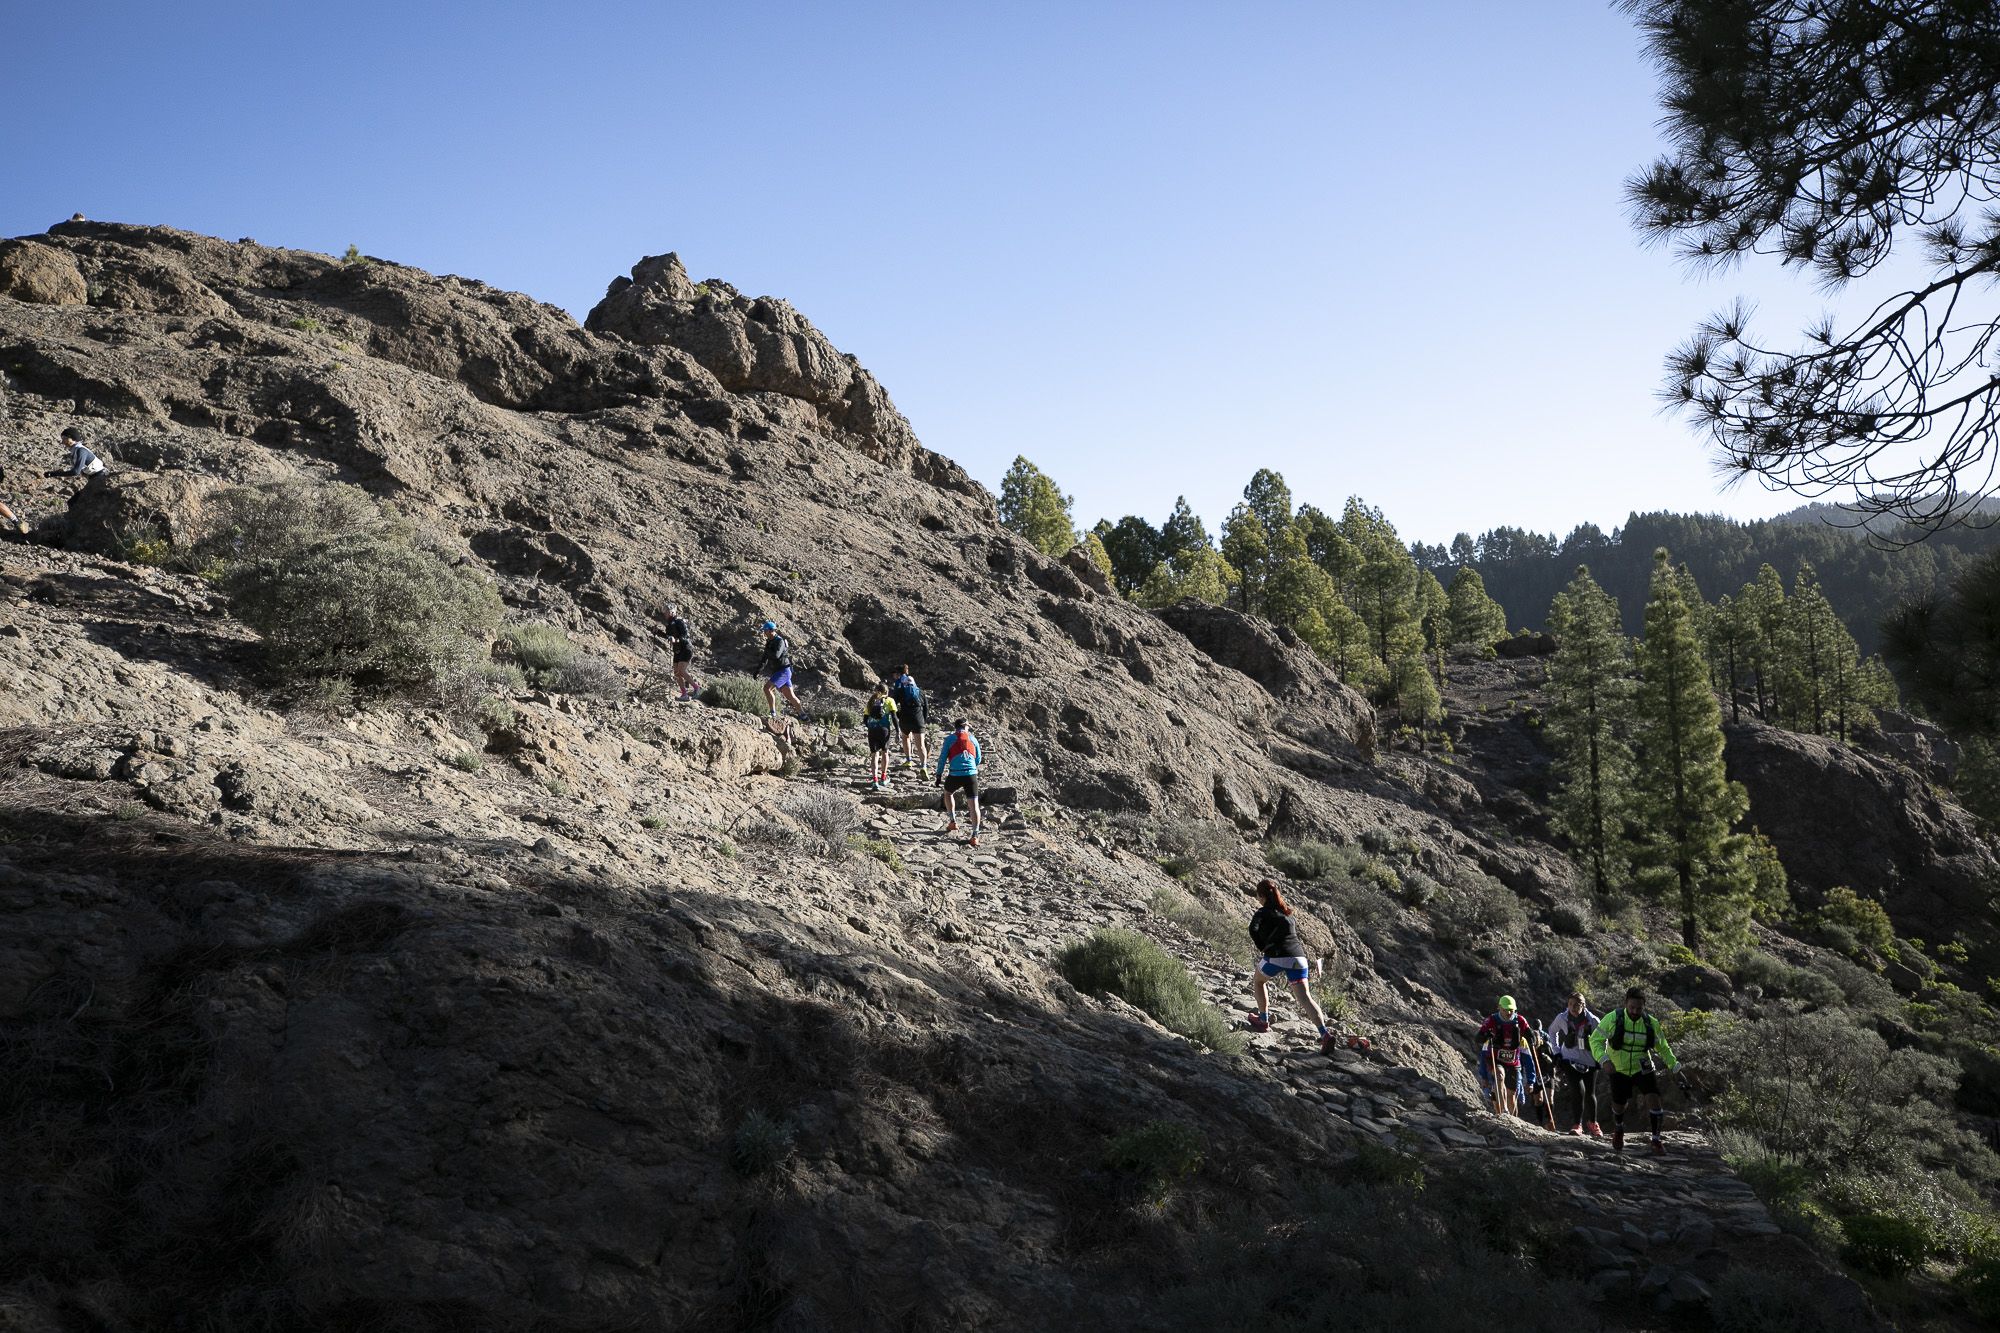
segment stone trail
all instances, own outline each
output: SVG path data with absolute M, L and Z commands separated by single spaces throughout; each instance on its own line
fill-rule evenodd
M 1569 1204 L 1580 1268 L 1594 1299 L 1641 1298 L 1664 1312 L 1704 1305 L 1712 1293 L 1701 1276 L 1740 1261 L 1742 1245 L 1782 1235 L 1764 1206 L 1696 1128 L 1668 1128 L 1664 1159 L 1645 1155 L 1643 1133 L 1634 1132 L 1624 1154 L 1613 1153 L 1608 1140 L 1587 1140 L 1495 1114 L 1411 1067 L 1394 1063 L 1377 1050 L 1319 1052 L 1316 1032 L 1275 990 L 1273 1031 L 1247 1035 L 1247 1059 L 1234 1065 L 1242 1077 L 1269 1079 L 1290 1095 L 1322 1108 L 1337 1128 L 1354 1140 L 1420 1153 L 1473 1153 L 1534 1166 Z M 868 835 L 889 840 L 926 893 L 956 906 L 971 926 L 991 932 L 990 946 L 1004 946 L 1046 965 L 1064 944 L 1097 925 L 1135 925 L 1148 915 L 1140 906 L 1077 884 L 1067 850 L 1017 818 L 988 821 L 977 849 L 946 833 L 938 811 L 873 806 L 865 812 Z M 1247 973 L 1218 968 L 1210 958 L 1176 946 L 1172 932 L 1149 932 L 1186 965 L 1208 999 L 1239 1024 L 1248 1012 Z M 860 793 L 866 786 L 843 775 L 821 774 L 815 779 L 828 788 Z M 924 778 L 892 769 L 892 790 L 907 795 Z

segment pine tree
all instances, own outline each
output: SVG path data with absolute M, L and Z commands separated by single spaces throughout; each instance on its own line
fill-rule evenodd
M 1046 556 L 1059 557 L 1076 545 L 1077 537 L 1070 511 L 1071 499 L 1062 494 L 1051 479 L 1023 456 L 1017 456 L 1003 480 L 998 508 L 1001 524 L 1026 539 Z
M 1406 629 L 1415 629 L 1419 609 L 1417 603 L 1417 565 L 1381 513 L 1362 504 L 1357 498 L 1348 500 L 1341 522 L 1342 534 L 1356 549 L 1357 561 L 1350 598 L 1351 604 L 1369 628 L 1376 657 L 1392 665 L 1398 654 L 1392 650 L 1392 642 Z
M 1211 540 L 1200 518 L 1192 510 L 1183 495 L 1176 499 L 1173 509 L 1159 531 L 1158 559 L 1170 561 L 1199 549 L 1212 549 Z
M 1273 560 L 1273 547 L 1271 535 L 1257 514 L 1246 504 L 1238 504 L 1223 523 L 1221 554 L 1238 573 L 1239 608 L 1248 614 L 1261 614 L 1264 608 L 1264 590 Z
M 1227 602 L 1236 584 L 1236 572 L 1217 552 L 1206 546 L 1199 546 L 1156 565 L 1132 600 L 1148 609 L 1157 609 L 1188 598 L 1221 606 Z
M 1638 830 L 1637 858 L 1641 881 L 1656 892 L 1673 894 L 1680 915 L 1683 944 L 1699 954 L 1704 930 L 1722 942 L 1741 932 L 1748 913 L 1753 883 L 1748 836 L 1733 831 L 1748 809 L 1747 793 L 1725 775 L 1720 714 L 1683 582 L 1661 549 L 1657 554 L 1638 661 L 1640 681 L 1636 697 L 1635 737 L 1640 757 L 1632 785 L 1632 819 Z
M 1440 690 L 1444 684 L 1444 661 L 1450 633 L 1449 616 L 1451 604 L 1449 596 L 1435 574 L 1425 568 L 1417 572 L 1417 617 L 1425 652 L 1429 659 L 1431 671 Z
M 1732 598 L 1726 594 L 1719 599 L 1711 619 L 1712 635 L 1708 641 L 1714 683 L 1728 698 L 1731 723 L 1741 722 L 1741 685 L 1751 671 L 1756 658 L 1757 632 L 1752 600 L 1746 597 Z
M 1293 524 L 1292 498 L 1290 491 L 1281 474 L 1269 469 L 1259 469 L 1243 490 L 1243 500 L 1245 504 L 1257 517 L 1273 546 Z
M 1391 669 L 1390 685 L 1399 716 L 1425 730 L 1443 718 L 1442 698 L 1423 654 L 1418 651 L 1404 653 L 1396 658 Z
M 1275 623 L 1290 627 L 1302 634 L 1301 623 L 1309 613 L 1319 619 L 1323 626 L 1327 608 L 1337 597 L 1332 580 L 1308 555 L 1302 534 L 1294 527 L 1281 534 L 1272 572 L 1264 588 L 1264 614 Z
M 1343 683 L 1360 690 L 1369 691 L 1381 688 L 1387 683 L 1387 667 L 1371 649 L 1372 638 L 1364 621 L 1347 603 L 1336 596 L 1320 610 L 1321 623 L 1325 626 L 1326 647 L 1319 652 L 1334 668 Z
M 1163 535 L 1142 517 L 1127 515 L 1114 524 L 1101 519 L 1092 530 L 1101 541 L 1111 563 L 1113 582 L 1120 594 L 1129 598 L 1134 594 L 1150 572 L 1167 554 Z
M 1776 721 L 1780 678 L 1783 673 L 1787 637 L 1783 580 L 1769 563 L 1760 566 L 1756 580 L 1745 587 L 1740 599 L 1748 603 L 1748 612 L 1757 627 L 1754 668 L 1758 715 L 1765 721 Z
M 1479 647 L 1488 656 L 1493 655 L 1494 646 L 1507 635 L 1506 613 L 1500 604 L 1487 594 L 1483 580 L 1476 570 L 1462 566 L 1453 575 L 1449 589 L 1448 641 L 1451 646 Z
M 1082 544 L 1089 559 L 1115 587 L 1115 571 L 1106 547 L 1098 534 L 1094 531 L 1084 535 Z
M 1586 868 L 1594 894 L 1605 896 L 1625 882 L 1630 857 L 1624 834 L 1623 808 L 1631 773 L 1631 755 L 1625 733 L 1632 723 L 1632 688 L 1629 651 L 1617 603 L 1580 565 L 1573 580 L 1552 604 L 1548 623 L 1558 647 L 1549 667 L 1550 712 L 1547 729 L 1557 752 L 1555 823 Z

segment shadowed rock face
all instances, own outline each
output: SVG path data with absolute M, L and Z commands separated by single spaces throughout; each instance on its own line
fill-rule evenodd
M 1748 722 L 1727 727 L 1726 762 L 1730 779 L 1743 783 L 1751 797 L 1752 821 L 1772 839 L 1789 874 L 1806 888 L 1820 892 L 1843 885 L 1885 904 L 1902 933 L 1937 942 L 1962 934 L 1971 942 L 1992 941 L 1995 931 L 1991 902 L 2000 886 L 2000 863 L 1966 811 L 1946 801 L 1917 773 L 1902 765 L 1829 740 Z

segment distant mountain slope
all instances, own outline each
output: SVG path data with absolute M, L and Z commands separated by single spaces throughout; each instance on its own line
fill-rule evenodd
M 1506 526 L 1444 546 L 1415 547 L 1420 564 L 1449 570 L 1470 544 L 1487 591 L 1506 608 L 1510 626 L 1542 627 L 1551 601 L 1582 563 L 1619 600 L 1628 632 L 1638 633 L 1654 549 L 1664 546 L 1691 569 L 1704 596 L 1713 601 L 1755 579 L 1760 565 L 1770 563 L 1790 586 L 1801 563 L 1811 563 L 1825 592 L 1866 655 L 1877 651 L 1880 621 L 1903 599 L 1940 591 L 1969 563 L 2000 545 L 2000 529 L 1960 525 L 1918 541 L 1915 533 L 1844 526 L 1835 508 L 1818 504 L 1769 520 L 1746 523 L 1716 515 L 1636 513 L 1608 536 L 1593 525 L 1582 525 L 1563 540 Z

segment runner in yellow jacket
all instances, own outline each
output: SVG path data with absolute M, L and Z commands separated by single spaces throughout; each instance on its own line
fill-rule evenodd
M 1664 1155 L 1662 1131 L 1664 1115 L 1654 1060 L 1655 1056 L 1670 1071 L 1679 1064 L 1654 1017 L 1644 1012 L 1644 990 L 1634 986 L 1625 993 L 1625 1004 L 1603 1018 L 1589 1039 L 1593 1055 L 1610 1069 L 1610 1084 L 1613 1107 L 1613 1149 L 1622 1152 L 1624 1137 L 1624 1114 L 1635 1088 L 1645 1096 L 1651 1127 L 1650 1155 Z

